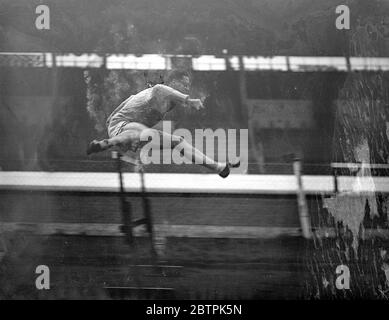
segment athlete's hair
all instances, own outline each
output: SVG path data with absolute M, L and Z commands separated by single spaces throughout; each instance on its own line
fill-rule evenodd
M 169 83 L 174 80 L 180 80 L 185 76 L 189 78 L 191 78 L 190 74 L 188 71 L 177 69 L 178 70 L 173 70 L 167 75 L 166 79 L 166 83 Z
M 162 75 L 160 73 L 159 78 L 159 82 L 155 81 L 148 80 L 148 76 L 147 72 L 144 72 L 145 83 L 145 87 L 148 88 L 150 88 L 156 85 L 157 84 L 163 84 L 165 83 Z

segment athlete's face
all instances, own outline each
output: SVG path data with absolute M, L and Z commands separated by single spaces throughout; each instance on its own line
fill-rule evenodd
M 190 90 L 190 84 L 191 86 L 190 79 L 188 76 L 183 76 L 182 78 L 178 79 L 174 79 L 170 82 L 169 86 L 176 90 L 177 90 L 185 94 L 188 94 Z

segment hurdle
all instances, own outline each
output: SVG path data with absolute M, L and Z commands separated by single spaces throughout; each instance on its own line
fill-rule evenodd
M 121 229 L 126 236 L 129 244 L 132 245 L 134 241 L 133 229 L 138 226 L 145 225 L 148 233 L 150 237 L 151 242 L 153 242 L 153 231 L 151 213 L 149 204 L 147 200 L 146 195 L 144 184 L 144 174 L 142 165 L 139 171 L 141 182 L 141 192 L 143 204 L 143 208 L 145 217 L 136 220 L 132 220 L 132 212 L 131 203 L 126 199 L 125 194 L 126 194 L 124 184 L 123 178 L 122 167 L 121 162 L 123 161 L 122 156 L 119 152 L 113 150 L 112 154 L 112 158 L 116 160 L 119 177 L 120 189 L 119 195 L 121 204 L 122 218 L 123 224 Z
M 150 205 L 147 196 L 145 189 L 144 172 L 143 165 L 139 162 L 122 155 L 118 151 L 114 151 L 111 153 L 112 159 L 116 160 L 117 166 L 117 170 L 119 175 L 120 189 L 119 195 L 121 204 L 122 224 L 119 229 L 125 234 L 128 243 L 133 249 L 135 240 L 134 234 L 134 228 L 142 225 L 146 226 L 146 231 L 150 240 L 152 257 L 158 257 L 158 253 L 162 250 L 156 250 L 156 246 L 160 244 L 155 242 L 153 223 Z M 139 174 L 140 178 L 141 195 L 144 217 L 139 219 L 133 220 L 131 203 L 126 198 L 126 193 L 123 178 L 122 165 L 122 161 L 128 162 L 135 166 Z
M 293 162 L 293 170 L 296 177 L 298 189 L 297 187 L 297 195 L 298 209 L 301 228 L 303 237 L 306 239 L 310 239 L 312 236 L 312 230 L 310 220 L 304 189 L 302 179 L 302 166 L 300 158 L 295 158 Z
M 174 266 L 161 264 L 162 250 L 157 250 L 155 246 L 160 245 L 155 242 L 152 217 L 150 205 L 145 190 L 145 186 L 143 165 L 139 162 L 133 161 L 124 157 L 117 150 L 111 153 L 112 159 L 116 160 L 120 189 L 119 195 L 121 206 L 122 225 L 119 227 L 125 236 L 130 248 L 133 252 L 137 253 L 137 244 L 133 232 L 136 227 L 144 225 L 150 242 L 150 249 L 153 265 L 140 265 L 138 264 L 132 265 L 130 269 L 133 270 L 134 280 L 136 286 L 103 286 L 110 296 L 119 298 L 135 296 L 139 298 L 139 295 L 143 296 L 148 299 L 153 297 L 170 298 L 174 297 L 174 288 L 160 287 L 150 287 L 142 285 L 139 275 L 139 269 L 150 268 L 154 271 L 154 276 L 166 276 L 165 269 L 184 268 L 181 266 Z M 141 190 L 141 195 L 144 217 L 139 219 L 133 220 L 131 203 L 127 200 L 123 177 L 122 161 L 129 162 L 134 165 L 140 177 Z
M 300 181 L 300 187 L 295 175 L 252 175 L 232 174 L 226 179 L 222 179 L 216 175 L 210 174 L 173 174 L 143 173 L 144 192 L 150 196 L 191 195 L 210 197 L 253 197 L 270 195 L 291 196 L 303 191 L 305 196 L 313 195 L 332 196 L 337 192 L 352 193 L 354 184 L 357 178 L 353 176 L 338 176 L 336 189 L 333 175 L 324 175 L 313 176 L 301 174 Z M 0 191 L 5 192 L 34 192 L 32 191 L 67 194 L 71 193 L 104 195 L 108 194 L 117 195 L 121 190 L 117 173 L 111 172 L 100 173 L 82 172 L 23 172 L 1 171 L 0 176 Z M 291 236 L 300 236 L 302 231 L 291 227 L 284 227 L 236 226 L 198 225 L 194 223 L 190 225 L 171 224 L 167 227 L 160 224 L 153 225 L 155 232 L 162 232 L 168 237 L 221 238 L 270 238 L 284 235 Z M 82 234 L 88 236 L 123 236 L 119 223 L 101 223 L 44 222 L 36 223 L 29 221 L 1 221 L 2 232 L 10 232 L 27 230 L 32 233 L 47 235 L 57 234 L 72 235 Z M 375 192 L 389 193 L 389 177 L 372 177 L 358 177 L 361 187 L 360 194 L 366 193 L 371 195 L 371 190 L 365 182 L 374 181 Z M 139 178 L 139 173 L 122 173 L 122 180 L 128 193 L 141 195 L 142 191 L 142 182 Z M 134 233 L 136 237 L 144 234 L 135 228 Z
M 179 174 L 143 173 L 143 181 L 138 173 L 122 172 L 122 189 L 118 172 L 102 172 L 98 173 L 86 172 L 0 172 L 0 194 L 6 199 L 23 199 L 29 194 L 33 197 L 41 195 L 68 197 L 72 201 L 73 194 L 89 201 L 87 197 L 99 198 L 110 197 L 111 201 L 119 204 L 114 222 L 110 216 L 103 221 L 91 219 L 82 223 L 59 219 L 67 215 L 67 211 L 62 212 L 62 216 L 48 214 L 40 223 L 34 220 L 11 220 L 4 210 L 0 215 L 0 225 L 4 233 L 11 232 L 21 232 L 33 235 L 84 236 L 82 237 L 105 236 L 123 238 L 127 235 L 123 233 L 119 198 L 122 194 L 137 199 L 137 203 L 142 204 L 141 196 L 143 191 L 150 198 L 155 197 L 157 201 L 164 201 L 170 197 L 176 197 L 185 201 L 195 198 L 189 205 L 196 205 L 197 200 L 212 197 L 220 204 L 226 201 L 245 203 L 252 208 L 249 222 L 230 224 L 223 221 L 217 224 L 196 223 L 196 218 L 178 221 L 171 219 L 169 225 L 153 224 L 153 233 L 161 232 L 167 237 L 198 239 L 236 239 L 268 241 L 283 239 L 301 239 L 311 241 L 309 237 L 322 238 L 330 238 L 338 236 L 336 230 L 328 228 L 313 229 L 309 223 L 309 213 L 307 206 L 308 196 L 335 196 L 334 176 L 330 175 L 321 175 L 313 176 L 304 174 L 302 161 L 294 158 L 294 174 L 280 175 L 232 174 L 225 180 L 214 174 Z M 112 281 L 101 286 L 111 297 L 130 297 L 134 296 L 171 298 L 178 293 L 176 286 L 168 282 L 151 283 L 150 278 L 145 278 L 144 273 L 153 277 L 158 276 L 166 280 L 166 273 L 185 273 L 186 269 L 175 262 L 176 267 L 169 267 L 167 262 L 149 263 L 128 261 L 126 273 L 132 274 L 131 282 Z M 296 222 L 292 224 L 272 224 L 271 220 L 272 212 L 266 214 L 270 217 L 267 224 L 255 217 L 258 211 L 254 206 L 262 202 L 256 202 L 258 198 L 267 198 L 274 203 L 285 196 L 289 200 L 286 214 L 292 215 Z M 373 180 L 376 192 L 389 193 L 389 177 L 374 177 L 359 177 L 362 188 L 359 192 L 371 194 L 371 190 L 363 183 L 364 179 Z M 354 184 L 357 178 L 353 176 L 338 176 L 338 192 L 352 193 Z M 365 238 L 389 238 L 388 232 L 384 230 L 368 229 L 365 233 Z M 151 236 L 136 228 L 132 229 L 134 238 Z M 288 211 L 291 205 L 299 206 L 299 210 Z M 34 208 L 27 208 L 26 218 L 33 212 Z M 240 218 L 230 217 L 230 222 Z M 199 210 L 206 208 L 199 203 Z M 250 221 L 259 221 L 256 225 Z M 140 281 L 134 281 L 138 275 Z M 170 210 L 167 206 L 162 210 Z M 129 252 L 126 244 L 125 252 Z M 157 214 L 154 210 L 154 220 Z

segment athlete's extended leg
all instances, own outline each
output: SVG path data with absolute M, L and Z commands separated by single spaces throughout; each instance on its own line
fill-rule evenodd
M 199 164 L 207 168 L 219 173 L 220 176 L 224 178 L 228 176 L 230 172 L 230 168 L 237 167 L 241 164 L 238 162 L 233 164 L 228 162 L 227 163 L 219 162 L 213 160 L 194 147 L 182 138 L 178 136 L 174 136 L 162 131 L 146 127 L 142 124 L 133 122 L 124 126 L 124 127 L 121 133 L 114 137 L 100 141 L 93 140 L 89 146 L 87 152 L 88 154 L 107 150 L 113 147 L 117 146 L 124 150 L 129 149 L 135 150 L 147 143 L 155 144 L 154 147 L 163 149 L 165 145 L 173 149 L 180 144 L 184 155 L 190 154 L 192 163 Z M 145 139 L 147 141 L 141 141 L 141 134 Z
M 165 132 L 154 129 L 147 129 L 141 133 L 143 135 L 151 138 L 149 143 L 156 143 L 155 147 L 163 149 L 165 145 L 168 146 L 172 149 L 179 145 L 182 149 L 184 155 L 190 155 L 190 159 L 192 163 L 199 164 L 218 173 L 224 178 L 228 176 L 230 172 L 230 168 L 239 166 L 241 162 L 233 163 L 227 162 L 227 163 L 215 161 L 207 156 L 199 150 L 191 145 L 183 138 L 179 136 L 172 135 Z

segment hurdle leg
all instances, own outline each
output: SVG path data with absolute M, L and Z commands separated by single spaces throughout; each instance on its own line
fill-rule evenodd
M 338 183 L 337 172 L 337 168 L 333 167 L 332 170 L 334 181 L 334 193 L 337 194 L 338 192 Z
M 143 206 L 144 216 L 145 216 L 144 220 L 150 241 L 151 248 L 151 252 L 153 257 L 158 259 L 161 255 L 162 251 L 157 248 L 159 245 L 158 237 L 155 237 L 155 231 L 153 226 L 153 222 L 150 205 L 149 200 L 146 195 L 145 181 L 144 176 L 144 171 L 143 166 L 140 166 L 138 171 L 140 175 L 141 183 L 141 194 Z
M 305 193 L 303 188 L 301 170 L 302 172 L 301 165 L 301 160 L 296 158 L 293 162 L 293 167 L 294 173 L 296 177 L 297 183 L 297 193 L 298 207 L 300 223 L 302 231 L 303 238 L 310 239 L 312 236 L 310 218 L 307 205 Z
M 133 229 L 131 204 L 126 200 L 125 195 L 124 185 L 122 172 L 121 161 L 121 155 L 116 151 L 112 151 L 112 158 L 116 160 L 117 164 L 117 169 L 119 174 L 120 190 L 121 213 L 122 217 L 122 223 L 121 230 L 126 236 L 126 240 L 131 246 L 134 242 Z
M 126 235 L 128 243 L 132 246 L 135 242 L 134 231 L 133 229 L 138 226 L 142 225 L 146 225 L 146 230 L 150 239 L 151 247 L 151 252 L 153 257 L 158 257 L 157 251 L 155 249 L 155 242 L 154 235 L 153 224 L 150 206 L 149 201 L 146 195 L 144 175 L 144 171 L 142 165 L 137 163 L 136 170 L 140 175 L 141 191 L 141 195 L 143 207 L 144 217 L 133 221 L 132 217 L 131 204 L 126 199 L 125 194 L 124 185 L 121 162 L 122 158 L 119 153 L 114 151 L 112 154 L 112 158 L 117 160 L 117 169 L 119 174 L 120 188 L 120 193 L 122 216 L 122 232 Z

